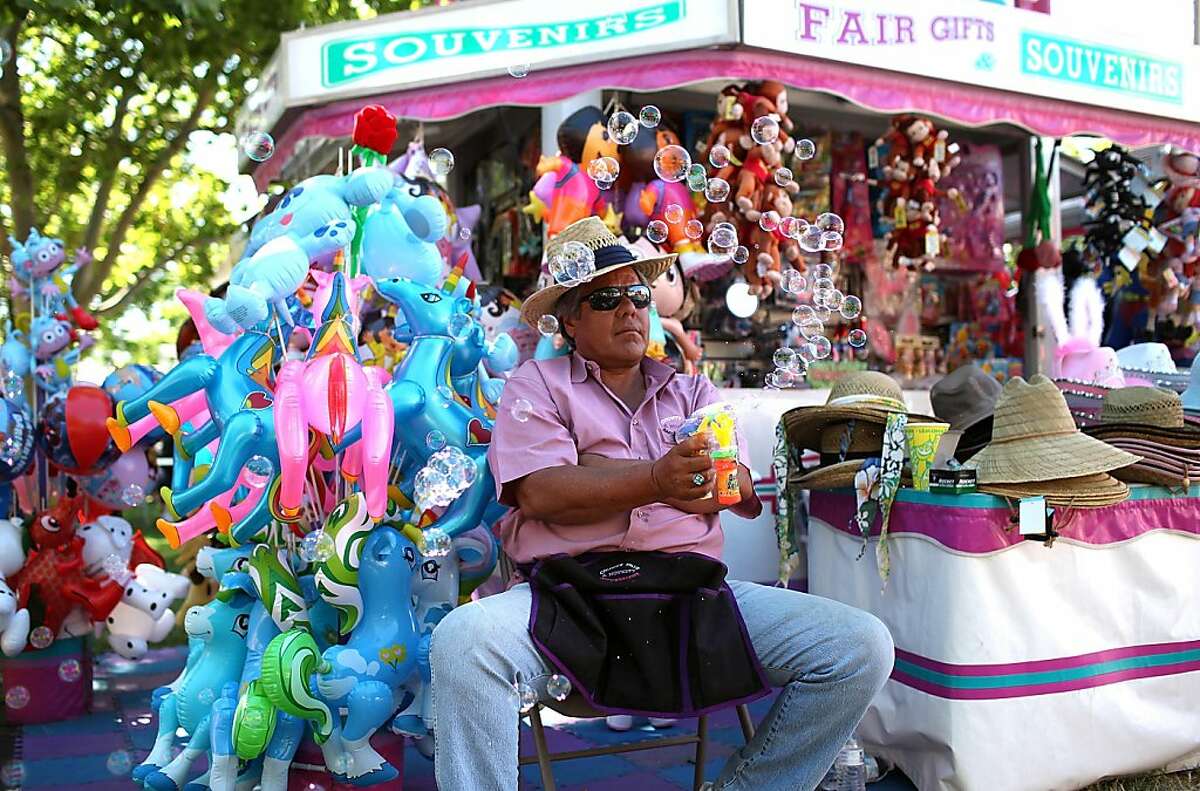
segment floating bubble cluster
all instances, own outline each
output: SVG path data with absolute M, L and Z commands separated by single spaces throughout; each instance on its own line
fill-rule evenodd
M 563 245 L 561 251 L 549 257 L 548 266 L 551 274 L 557 284 L 569 287 L 573 287 L 589 280 L 595 273 L 595 257 L 593 251 L 585 244 L 575 241 L 569 241 Z
M 448 506 L 475 481 L 477 473 L 475 462 L 460 449 L 454 446 L 448 446 L 434 453 L 423 468 L 418 471 L 414 479 L 414 495 L 418 508 L 422 511 L 434 506 L 443 507 Z

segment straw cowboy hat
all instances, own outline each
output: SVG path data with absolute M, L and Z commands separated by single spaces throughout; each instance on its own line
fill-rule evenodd
M 975 364 L 971 363 L 956 369 L 933 385 L 930 395 L 934 416 L 950 424 L 950 430 L 963 432 L 954 455 L 962 462 L 987 444 L 991 438 L 994 407 L 1002 388 L 1001 384 Z
M 1063 395 L 1051 380 L 1036 374 L 1027 382 L 1021 377 L 1012 378 L 1004 387 L 996 403 L 992 440 L 989 445 L 965 463 L 964 467 L 976 469 L 979 485 L 1034 483 L 1096 475 L 1134 463 L 1140 458 L 1078 431 Z
M 1116 504 L 1128 498 L 1130 492 L 1127 484 L 1106 473 L 1048 481 L 1019 484 L 995 484 L 978 486 L 980 492 L 1015 499 L 1038 496 L 1045 496 L 1047 504 L 1056 507 L 1097 508 Z
M 651 283 L 676 260 L 675 253 L 640 258 L 616 237 L 598 217 L 590 216 L 570 224 L 548 241 L 545 252 L 547 262 L 561 254 L 565 245 L 570 242 L 580 242 L 594 254 L 595 271 L 589 280 L 629 265 L 642 274 L 647 284 Z M 521 317 L 527 324 L 536 327 L 541 316 L 554 313 L 558 300 L 571 287 L 556 283 L 536 291 L 522 303 Z
M 888 375 L 878 372 L 865 371 L 847 374 L 838 380 L 831 389 L 825 406 L 797 407 L 784 414 L 782 419 L 789 444 L 795 447 L 819 451 L 823 460 L 820 467 L 795 477 L 791 482 L 801 488 L 838 488 L 851 485 L 863 459 L 878 457 L 882 450 L 884 429 L 890 413 L 907 411 L 900 385 Z M 909 413 L 908 422 L 940 422 L 932 417 Z

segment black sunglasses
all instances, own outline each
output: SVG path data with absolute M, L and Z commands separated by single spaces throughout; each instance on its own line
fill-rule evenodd
M 593 311 L 612 311 L 618 307 L 623 298 L 627 297 L 636 309 L 646 309 L 651 303 L 651 292 L 650 287 L 644 284 L 634 284 L 623 287 L 604 287 L 591 292 L 585 299 Z

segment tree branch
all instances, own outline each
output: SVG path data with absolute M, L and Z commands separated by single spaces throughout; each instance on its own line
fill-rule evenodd
M 161 150 L 156 158 L 144 170 L 141 182 L 133 193 L 105 242 L 106 254 L 103 260 L 95 261 L 81 273 L 82 277 L 77 277 L 74 290 L 75 295 L 80 304 L 87 305 L 100 288 L 120 254 L 120 246 L 136 218 L 146 198 L 174 156 L 184 148 L 189 134 L 193 131 L 216 93 L 216 75 L 210 69 L 210 74 L 198 87 L 196 99 L 190 114 L 178 128 L 176 136 Z
M 90 250 L 96 246 L 100 236 L 112 191 L 117 179 L 119 156 L 115 162 L 111 162 L 104 172 L 97 186 L 93 204 L 81 245 Z M 116 108 L 113 121 L 104 147 L 108 150 L 117 145 L 121 137 L 121 129 L 131 96 L 130 86 L 126 84 Z
M 154 273 L 158 271 L 158 265 L 151 264 L 145 267 L 138 274 L 133 283 L 120 292 L 111 296 L 100 304 L 93 313 L 97 316 L 102 317 L 114 313 L 119 313 L 140 291 L 151 279 Z
M 21 29 L 29 13 L 28 8 L 19 9 L 13 22 L 3 33 L 3 39 L 11 48 L 13 61 L 0 75 L 0 145 L 3 149 L 8 176 L 14 235 L 19 238 L 24 238 L 37 221 L 34 199 L 34 183 L 26 146 L 25 119 L 21 104 L 20 85 L 15 62 Z

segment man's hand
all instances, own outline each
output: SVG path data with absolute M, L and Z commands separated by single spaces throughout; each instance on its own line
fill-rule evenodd
M 651 479 L 657 492 L 664 501 L 675 500 L 686 502 L 701 499 L 712 493 L 715 479 L 715 468 L 708 451 L 708 436 L 701 432 L 686 439 L 675 446 L 666 454 L 651 465 L 650 471 Z M 701 483 L 696 483 L 698 473 L 702 478 Z

